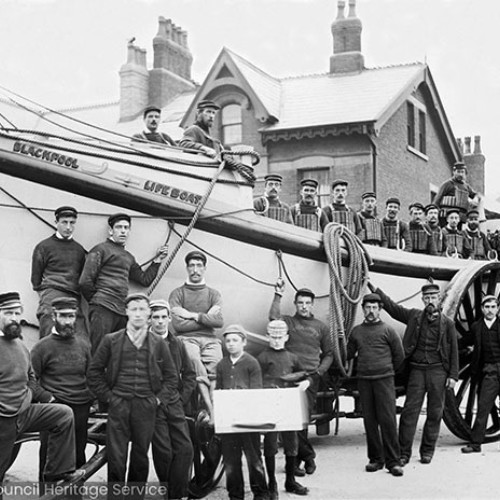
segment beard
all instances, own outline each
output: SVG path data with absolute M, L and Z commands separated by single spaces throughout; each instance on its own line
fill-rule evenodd
M 433 304 L 429 304 L 425 307 L 425 311 L 426 313 L 428 318 L 432 320 L 433 319 L 438 315 L 439 311 L 439 309 L 435 306 Z
M 70 338 L 74 337 L 75 333 L 75 326 L 73 325 L 62 325 L 56 322 L 55 324 L 55 328 L 57 332 L 61 337 L 66 338 Z
M 20 324 L 18 323 L 12 323 L 3 328 L 4 337 L 8 340 L 12 340 L 18 338 L 22 339 L 22 329 Z

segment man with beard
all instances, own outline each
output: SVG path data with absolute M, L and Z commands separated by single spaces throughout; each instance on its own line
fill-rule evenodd
M 149 332 L 149 323 L 150 314 L 149 299 L 145 294 L 135 293 L 127 296 L 126 303 L 127 324 L 125 328 L 104 337 L 91 361 L 88 376 L 89 387 L 100 400 L 109 405 L 106 440 L 108 459 L 108 480 L 112 493 L 108 498 L 117 495 L 119 488 L 113 487 L 125 484 L 129 443 L 131 447 L 127 480 L 130 486 L 140 487 L 132 497 L 138 499 L 145 497 L 143 486 L 147 481 L 149 469 L 148 450 L 150 446 L 154 430 L 157 411 L 177 402 L 180 398 L 177 390 L 178 380 L 175 367 L 167 345 L 160 337 Z
M 81 467 L 86 461 L 85 451 L 87 439 L 87 423 L 91 404 L 93 397 L 87 385 L 86 374 L 90 361 L 90 346 L 87 340 L 76 334 L 75 326 L 78 306 L 77 299 L 61 297 L 52 301 L 54 324 L 51 334 L 35 344 L 31 352 L 31 360 L 35 375 L 42 389 L 41 394 L 44 400 L 64 404 L 70 407 L 73 413 L 75 428 L 76 467 Z M 42 433 L 40 451 L 40 469 L 42 469 L 46 459 L 48 440 L 48 433 Z
M 476 206 L 480 203 L 480 195 L 476 193 L 466 181 L 467 173 L 467 168 L 463 162 L 457 161 L 453 166 L 453 174 L 452 178 L 442 184 L 439 189 L 433 201 L 441 210 L 440 216 L 442 220 L 442 226 L 445 222 L 446 216 L 450 209 L 457 209 L 460 217 L 460 223 L 465 222 L 466 218 L 466 214 L 469 208 L 469 203 Z
M 428 204 L 425 208 L 426 227 L 430 233 L 431 237 L 434 241 L 434 245 L 436 249 L 437 255 L 442 255 L 443 251 L 444 251 L 443 236 L 442 230 L 439 224 L 439 210 L 437 206 L 433 204 Z
M 440 290 L 438 285 L 430 283 L 422 286 L 421 293 L 425 309 L 408 309 L 396 303 L 381 290 L 368 283 L 370 290 L 380 296 L 386 310 L 390 316 L 406 325 L 403 341 L 405 360 L 408 364 L 409 376 L 404 407 L 399 421 L 399 441 L 401 452 L 401 465 L 406 465 L 411 459 L 413 442 L 417 424 L 425 396 L 427 395 L 426 419 L 420 446 L 420 463 L 430 464 L 433 457 L 443 412 L 446 389 L 453 389 L 458 378 L 458 355 L 457 334 L 453 321 L 439 311 Z
M 431 233 L 427 228 L 424 222 L 424 206 L 420 203 L 416 202 L 411 204 L 409 208 L 411 219 L 409 227 L 412 251 L 414 253 L 422 253 L 432 255 L 437 255 L 437 251 Z
M 220 292 L 206 285 L 205 276 L 207 259 L 204 253 L 197 251 L 192 251 L 186 255 L 185 259 L 187 274 L 187 280 L 182 286 L 173 290 L 170 295 L 169 299 L 172 315 L 172 324 L 177 336 L 181 339 L 194 366 L 198 387 L 202 400 L 212 420 L 213 417 L 211 394 L 215 381 L 215 367 L 222 358 L 222 349 L 221 342 L 216 335 L 216 328 L 223 327 L 222 304 L 222 298 Z
M 68 206 L 61 206 L 55 210 L 55 216 L 56 232 L 48 238 L 43 240 L 35 246 L 32 257 L 31 280 L 33 289 L 38 293 L 39 301 L 37 316 L 39 323 L 39 332 L 40 338 L 50 334 L 54 323 L 51 304 L 55 298 L 63 297 L 80 299 L 80 293 L 78 281 L 85 263 L 86 252 L 82 245 L 75 241 L 73 237 L 77 221 L 78 214 L 75 208 Z M 86 320 L 80 308 L 77 319 L 79 333 L 87 335 Z
M 182 138 L 179 143 L 179 146 L 188 149 L 197 150 L 212 158 L 218 157 L 222 148 L 220 141 L 214 138 L 210 134 L 210 129 L 214 122 L 217 111 L 221 109 L 217 104 L 210 100 L 200 100 L 197 106 L 196 119 L 194 124 L 185 130 Z
M 171 353 L 179 379 L 178 389 L 181 399 L 158 410 L 155 425 L 155 429 L 152 441 L 152 451 L 154 466 L 159 482 L 168 486 L 169 499 L 179 499 L 187 497 L 193 453 L 193 448 L 183 407 L 188 405 L 196 385 L 196 374 L 183 344 L 176 336 L 169 332 L 168 328 L 170 320 L 170 306 L 166 300 L 151 300 L 151 332 L 163 338 Z
M 449 257 L 464 258 L 468 258 L 471 252 L 470 241 L 466 237 L 463 231 L 459 229 L 460 219 L 460 213 L 458 209 L 449 209 L 447 216 L 447 225 L 442 230 L 443 237 L 444 255 Z
M 328 327 L 321 321 L 314 317 L 313 312 L 315 295 L 311 290 L 304 288 L 298 290 L 295 295 L 294 304 L 296 311 L 295 316 L 281 315 L 281 300 L 285 286 L 281 280 L 275 287 L 275 293 L 269 314 L 269 320 L 283 319 L 288 327 L 289 339 L 286 345 L 287 350 L 297 355 L 302 366 L 309 374 L 310 384 L 306 391 L 308 402 L 309 415 L 311 415 L 315 405 L 317 392 L 321 380 L 328 370 L 333 360 L 333 348 Z M 308 439 L 308 428 L 298 432 L 298 446 L 297 463 L 295 475 L 300 476 L 314 473 L 316 469 L 316 454 L 312 445 Z M 303 460 L 305 464 L 305 470 L 299 466 Z
M 146 130 L 132 136 L 132 140 L 139 140 L 142 142 L 151 142 L 163 144 L 169 146 L 176 146 L 175 142 L 168 134 L 158 131 L 161 117 L 161 108 L 154 106 L 145 107 L 143 114 L 143 118 Z
M 352 359 L 357 353 L 356 373 L 366 435 L 369 462 L 365 468 L 367 472 L 374 472 L 381 469 L 385 466 L 393 476 L 403 476 L 403 470 L 400 465 L 400 452 L 397 429 L 395 400 L 396 396 L 394 379 L 395 373 L 403 362 L 404 354 L 400 338 L 395 330 L 380 320 L 380 314 L 382 307 L 382 302 L 379 295 L 372 293 L 364 296 L 362 302 L 364 322 L 354 327 L 349 337 L 347 348 L 347 360 Z
M 267 174 L 264 179 L 265 181 L 265 188 L 264 196 L 259 197 L 254 199 L 254 210 L 260 215 L 276 220 L 292 224 L 294 224 L 290 207 L 285 203 L 281 201 L 279 197 L 282 187 L 283 176 L 277 174 Z
M 318 182 L 314 179 L 303 179 L 300 183 L 302 187 L 300 192 L 301 200 L 290 208 L 294 224 L 297 226 L 320 232 L 322 226 L 326 225 L 329 222 L 324 218 L 326 217 L 319 206 L 316 203 L 316 199 L 318 191 Z
M 398 198 L 393 197 L 386 200 L 386 214 L 382 221 L 384 226 L 388 243 L 387 247 L 391 249 L 403 250 L 410 252 L 412 251 L 412 246 L 408 224 L 406 222 L 399 220 L 398 216 L 400 211 L 401 203 Z
M 44 400 L 32 370 L 28 350 L 22 341 L 20 321 L 23 309 L 18 292 L 0 293 L 0 487 L 10 463 L 15 442 L 19 435 L 27 432 L 48 431 L 48 446 L 47 459 L 43 473 L 45 481 L 74 480 L 83 477 L 84 471 L 75 469 L 75 445 L 73 415 L 69 407 L 59 404 L 34 403 L 34 401 Z
M 471 367 L 473 380 L 480 382 L 479 398 L 475 422 L 472 428 L 470 444 L 461 448 L 462 453 L 481 453 L 481 446 L 484 441 L 488 419 L 500 390 L 500 326 L 498 316 L 499 306 L 495 295 L 486 295 L 481 302 L 482 318 L 471 325 L 471 331 L 474 336 L 474 349 Z
M 366 192 L 361 195 L 362 201 L 362 210 L 358 213 L 363 229 L 362 234 L 360 238 L 363 243 L 387 248 L 387 239 L 384 227 L 382 222 L 376 213 L 377 198 L 375 192 Z
M 167 256 L 168 246 L 164 245 L 157 250 L 157 254 L 148 268 L 143 271 L 132 254 L 126 250 L 125 246 L 131 232 L 131 217 L 123 212 L 111 215 L 108 219 L 108 239 L 92 248 L 87 257 L 84 268 L 79 281 L 82 293 L 89 303 L 90 335 L 92 354 L 95 352 L 104 335 L 124 328 L 127 323 L 125 300 L 129 291 L 129 280 L 145 287 L 150 285 L 156 277 L 162 260 Z
M 469 242 L 470 250 L 470 257 L 476 260 L 484 260 L 488 259 L 491 247 L 486 234 L 479 230 L 479 211 L 474 209 L 467 212 L 467 222 L 462 228 L 464 235 Z
M 346 204 L 348 182 L 344 180 L 338 179 L 333 181 L 331 188 L 331 195 L 332 203 L 326 206 L 322 209 L 324 214 L 325 214 L 327 223 L 334 222 L 344 225 L 352 232 L 359 237 L 361 236 L 363 228 L 358 214 Z M 326 225 L 325 223 L 322 227 L 322 231 Z

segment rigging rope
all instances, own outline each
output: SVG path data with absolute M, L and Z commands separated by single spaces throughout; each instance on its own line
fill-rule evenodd
M 329 266 L 330 278 L 330 302 L 329 321 L 330 333 L 333 346 L 335 367 L 339 370 L 342 376 L 346 376 L 347 339 L 353 326 L 357 305 L 360 300 L 368 278 L 368 262 L 363 245 L 357 237 L 344 226 L 334 223 L 330 223 L 325 228 L 323 235 L 324 248 Z M 346 272 L 342 273 L 342 258 L 343 250 L 341 245 L 342 241 L 347 252 Z

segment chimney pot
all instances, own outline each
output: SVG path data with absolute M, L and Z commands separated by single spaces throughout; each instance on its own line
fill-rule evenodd
M 482 154 L 481 145 L 481 136 L 474 136 L 474 154 Z
M 348 17 L 352 18 L 353 16 L 355 19 L 356 15 L 356 0 L 349 0 L 349 10 Z
M 458 147 L 462 155 L 463 155 L 463 143 L 461 138 L 458 138 L 456 139 Z
M 345 1 L 343 0 L 339 0 L 338 2 L 337 9 L 338 7 L 337 14 L 337 19 L 344 19 L 345 17 L 344 13 L 345 7 Z
M 471 152 L 471 137 L 469 136 L 470 137 L 465 137 L 464 141 L 465 143 L 465 149 L 464 154 L 470 154 Z

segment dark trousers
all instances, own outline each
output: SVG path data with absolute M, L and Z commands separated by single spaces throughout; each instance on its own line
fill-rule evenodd
M 181 400 L 175 403 L 160 407 L 157 412 L 154 433 L 152 440 L 152 451 L 154 466 L 159 482 L 163 485 L 167 486 L 169 498 L 182 498 L 188 495 L 187 489 L 189 484 L 191 467 L 194 454 L 187 423 L 182 406 Z
M 296 431 L 282 431 L 281 435 L 284 452 L 286 456 L 296 457 L 298 453 L 298 437 Z M 278 432 L 271 432 L 264 434 L 264 457 L 272 457 L 276 455 L 278 451 Z
M 104 335 L 117 331 L 126 327 L 127 321 L 127 317 L 116 313 L 108 309 L 101 306 L 92 304 L 89 308 L 90 336 L 92 354 L 94 354 L 98 347 Z
M 109 404 L 107 427 L 108 483 L 125 483 L 129 442 L 131 443 L 130 461 L 127 482 L 142 484 L 147 481 L 149 469 L 148 451 L 154 431 L 157 407 L 156 397 L 138 398 L 126 399 L 113 395 Z
M 316 454 L 313 447 L 308 438 L 308 429 L 307 427 L 297 433 L 298 439 L 298 450 L 297 459 L 300 461 L 312 460 L 316 458 Z M 311 417 L 316 401 L 316 396 L 318 391 L 320 379 L 315 377 L 306 391 L 308 406 L 309 417 Z
M 267 485 L 261 456 L 260 445 L 260 433 L 236 433 L 234 434 L 225 434 L 221 435 L 222 452 L 226 478 L 226 485 L 230 500 L 244 500 L 244 482 L 242 468 L 242 451 L 245 455 L 249 470 L 250 487 L 255 500 L 267 499 L 268 495 Z
M 432 457 L 435 449 L 440 427 L 444 405 L 447 374 L 442 366 L 438 366 L 427 369 L 410 368 L 409 378 L 406 395 L 406 399 L 399 423 L 399 442 L 402 456 L 410 458 L 412 453 L 412 446 L 420 412 L 422 408 L 425 395 L 427 394 L 427 412 L 420 448 L 420 455 Z
M 472 430 L 471 439 L 471 443 L 475 445 L 481 445 L 484 440 L 489 415 L 497 397 L 500 392 L 500 364 L 487 363 L 484 367 L 483 373 L 484 377 L 481 383 L 476 418 Z
M 45 478 L 49 480 L 61 475 L 75 470 L 75 445 L 73 415 L 71 409 L 64 405 L 54 404 L 32 404 L 22 413 L 13 417 L 0 417 L 0 482 L 2 481 L 9 466 L 15 442 L 19 435 L 26 432 L 48 431 L 47 456 L 44 472 Z
M 358 385 L 365 429 L 369 461 L 385 464 L 388 470 L 399 464 L 400 454 L 396 417 L 396 410 L 394 376 L 389 376 L 381 379 L 371 380 L 359 380 Z
M 57 403 L 64 404 L 70 408 L 73 412 L 75 436 L 75 447 L 76 467 L 78 468 L 82 466 L 86 463 L 86 458 L 85 451 L 86 447 L 88 430 L 87 427 L 90 407 L 91 403 L 75 405 L 56 400 Z M 40 469 L 39 477 L 42 481 L 42 476 L 46 461 L 49 433 L 46 431 L 42 431 L 40 435 L 39 464 L 40 462 L 39 471 Z

